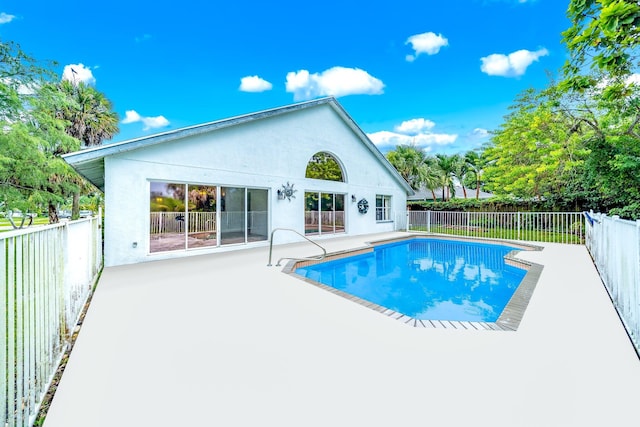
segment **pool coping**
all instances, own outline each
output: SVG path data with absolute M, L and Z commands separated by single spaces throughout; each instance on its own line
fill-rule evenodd
M 373 252 L 376 246 L 418 238 L 496 244 L 515 246 L 520 249 L 508 252 L 504 257 L 507 264 L 527 270 L 526 274 L 496 321 L 492 322 L 433 320 L 416 319 L 393 310 L 305 277 L 295 275 L 298 279 L 371 309 L 413 327 L 432 329 L 487 330 L 498 331 L 516 331 L 520 324 L 543 269 L 543 265 L 516 258 L 516 254 L 523 250 L 528 251 L 542 251 L 543 247 L 527 243 L 495 239 L 466 237 L 445 235 L 417 233 L 411 233 L 406 236 L 395 238 L 366 242 L 366 246 L 328 253 L 324 258 L 316 260 L 290 260 L 281 271 L 287 274 L 294 275 L 296 268 L 311 265 L 361 254 Z

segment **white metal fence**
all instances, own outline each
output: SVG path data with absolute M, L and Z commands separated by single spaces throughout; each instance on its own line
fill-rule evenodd
M 168 212 L 150 212 L 150 234 L 177 233 L 183 233 L 185 225 L 185 217 L 184 213 Z M 216 230 L 216 212 L 189 212 L 188 215 L 189 232 L 207 232 Z
M 243 230 L 245 226 L 245 215 L 250 226 L 261 227 L 266 224 L 267 212 L 263 211 L 227 211 L 220 213 L 220 226 L 223 231 L 234 231 Z M 185 225 L 185 214 L 178 212 L 150 212 L 150 234 L 180 233 L 184 233 Z M 186 217 L 189 229 L 188 233 L 209 232 L 216 232 L 218 228 L 216 212 L 189 212 Z
M 604 214 L 591 214 L 584 215 L 588 218 L 586 230 L 586 245 L 614 304 L 637 351 L 640 355 L 640 221 L 632 221 L 622 220 L 615 216 L 611 218 Z
M 580 244 L 584 243 L 584 235 L 585 219 L 581 212 L 462 212 L 440 211 L 406 211 L 404 219 L 399 215 L 396 219 L 396 228 L 411 231 L 423 231 L 435 233 L 467 236 L 532 241 Z
M 29 426 L 33 424 L 43 398 L 70 340 L 71 335 L 102 266 L 102 255 L 101 218 L 99 216 L 66 223 L 23 230 L 0 233 L 0 343 L 4 346 L 0 353 L 0 427 Z

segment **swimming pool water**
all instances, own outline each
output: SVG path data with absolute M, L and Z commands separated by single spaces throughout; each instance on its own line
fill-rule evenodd
M 340 290 L 414 318 L 424 320 L 439 320 L 495 322 L 528 271 L 505 263 L 504 256 L 517 248 L 504 245 L 420 238 L 375 247 L 373 252 L 296 268 L 295 274 Z

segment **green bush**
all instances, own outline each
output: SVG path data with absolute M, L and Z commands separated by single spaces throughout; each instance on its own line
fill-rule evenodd
M 524 200 L 517 200 L 509 198 L 497 197 L 491 197 L 493 198 L 477 200 L 473 198 L 464 199 L 456 198 L 446 202 L 438 201 L 420 201 L 408 202 L 408 210 L 414 210 L 449 211 L 488 212 L 501 212 L 558 211 L 544 201 Z

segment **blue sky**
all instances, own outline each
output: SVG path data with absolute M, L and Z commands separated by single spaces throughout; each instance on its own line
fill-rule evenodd
M 326 0 L 322 2 L 276 1 L 158 1 L 52 2 L 48 0 L 3 0 L 0 4 L 0 39 L 19 43 L 22 49 L 37 59 L 57 61 L 54 70 L 63 78 L 81 78 L 108 96 L 121 119 L 120 132 L 111 143 L 333 94 L 383 153 L 400 143 L 415 143 L 431 154 L 463 152 L 480 146 L 489 139 L 487 132 L 498 128 L 517 94 L 530 87 L 541 88 L 548 84 L 550 75 L 556 77 L 567 56 L 559 34 L 570 26 L 565 14 L 569 1 L 553 0 L 433 0 L 380 2 Z

